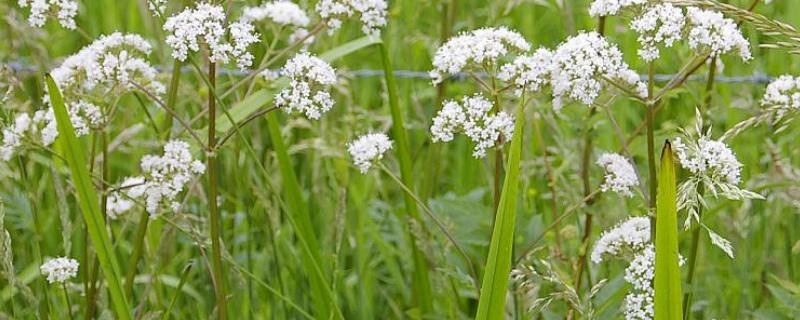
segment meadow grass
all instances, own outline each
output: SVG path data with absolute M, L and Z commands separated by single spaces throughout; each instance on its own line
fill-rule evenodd
M 158 79 L 168 87 L 161 106 L 144 94 L 120 96 L 118 115 L 106 131 L 105 145 L 98 134 L 65 140 L 49 149 L 32 148 L 0 164 L 0 212 L 11 242 L 0 253 L 13 255 L 12 271 L 0 267 L 0 316 L 15 319 L 64 317 L 163 318 L 300 319 L 444 319 L 512 317 L 516 319 L 619 318 L 628 286 L 624 280 L 624 262 L 594 264 L 585 260 L 602 231 L 631 215 L 643 216 L 656 204 L 599 192 L 604 173 L 593 161 L 601 152 L 625 152 L 633 161 L 643 183 L 640 194 L 655 194 L 656 150 L 694 124 L 696 106 L 716 137 L 758 113 L 766 82 L 719 82 L 719 77 L 800 74 L 800 59 L 788 50 L 757 47 L 776 40 L 749 21 L 742 24 L 743 33 L 751 41 L 754 59 L 747 64 L 731 56 L 698 66 L 697 74 L 650 106 L 632 99 L 604 97 L 594 113 L 573 104 L 554 114 L 549 95 L 533 96 L 517 116 L 517 131 L 498 162 L 492 150 L 485 160 L 471 157 L 473 144 L 462 137 L 450 143 L 433 143 L 429 127 L 443 101 L 471 94 L 478 87 L 468 79 L 453 79 L 435 88 L 427 78 L 391 77 L 396 70 L 429 71 L 434 51 L 452 35 L 486 26 L 510 26 L 535 45 L 553 48 L 569 36 L 599 26 L 587 10 L 590 1 L 520 0 L 391 0 L 387 24 L 380 38 L 363 36 L 357 23 L 346 22 L 342 30 L 330 36 L 320 34 L 308 49 L 336 67 L 340 80 L 332 91 L 336 105 L 318 121 L 271 110 L 274 95 L 286 82 L 267 85 L 262 79 L 223 72 L 219 65 L 212 76 L 201 53 L 182 63 L 173 59 L 162 29 L 164 18 L 152 17 L 143 1 L 82 1 L 77 19 L 82 32 L 68 31 L 50 21 L 43 29 L 31 28 L 14 0 L 0 5 L 1 63 L 24 67 L 3 71 L 0 90 L 17 78 L 20 84 L 9 100 L 0 102 L 1 129 L 19 112 L 42 108 L 46 73 L 100 35 L 118 31 L 139 33 L 155 44 L 149 62 L 162 68 Z M 793 319 L 800 316 L 800 214 L 798 127 L 796 120 L 781 127 L 757 126 L 727 141 L 743 165 L 743 187 L 765 196 L 765 200 L 730 201 L 712 198 L 702 213 L 703 221 L 733 243 L 734 260 L 712 245 L 698 224 L 676 236 L 677 249 L 687 260 L 681 270 L 684 308 L 668 301 L 673 311 L 692 319 Z M 194 180 L 181 195 L 182 210 L 153 219 L 140 207 L 117 221 L 102 218 L 101 199 L 124 177 L 138 174 L 141 156 L 158 152 L 170 137 L 192 142 L 195 157 L 209 161 L 206 174 Z M 604 31 L 634 70 L 652 80 L 651 97 L 670 84 L 656 76 L 675 73 L 694 56 L 684 44 L 666 50 L 650 65 L 635 56 L 639 45 L 624 18 L 608 17 Z M 351 163 L 344 144 L 369 131 L 386 132 L 395 142 L 377 169 L 362 176 Z M 81 261 L 80 275 L 64 288 L 46 282 L 38 269 L 46 258 L 66 255 Z M 754 7 L 757 14 L 795 26 L 800 25 L 800 1 L 776 0 Z M 349 71 L 382 70 L 385 76 L 356 77 Z M 264 43 L 251 47 L 258 63 L 269 49 Z M 529 308 L 538 297 L 554 301 L 545 309 Z M 192 4 L 188 1 L 170 1 L 169 13 Z M 729 4 L 746 11 L 752 0 L 730 0 Z M 502 165 L 504 184 L 498 190 L 495 177 Z M 517 101 L 503 101 L 506 111 L 516 111 Z M 258 1 L 231 1 L 232 9 Z M 687 213 L 678 211 L 678 228 Z M 190 131 L 207 145 L 198 146 Z M 678 181 L 689 174 L 677 169 Z M 654 110 L 648 127 L 648 107 Z

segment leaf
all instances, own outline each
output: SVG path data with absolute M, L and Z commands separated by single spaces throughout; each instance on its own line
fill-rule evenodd
M 499 204 L 495 219 L 481 290 L 476 319 L 503 319 L 504 315 L 507 290 L 511 263 L 519 183 L 520 160 L 522 143 L 522 134 L 524 123 L 524 110 L 521 105 L 517 110 L 514 132 L 511 142 L 506 174 Z
M 656 239 L 655 243 L 656 251 L 655 288 L 655 320 L 682 320 L 681 274 L 679 267 L 677 209 L 675 166 L 671 146 L 668 140 L 662 151 L 656 205 Z
M 51 103 L 57 123 L 59 135 L 58 140 L 64 152 L 64 157 L 70 169 L 72 179 L 82 213 L 87 226 L 89 235 L 103 273 L 117 318 L 125 320 L 130 319 L 130 309 L 122 291 L 120 278 L 121 270 L 114 254 L 111 240 L 107 232 L 105 221 L 99 205 L 98 198 L 93 186 L 82 146 L 77 138 L 60 91 L 53 78 L 49 74 L 45 77 Z

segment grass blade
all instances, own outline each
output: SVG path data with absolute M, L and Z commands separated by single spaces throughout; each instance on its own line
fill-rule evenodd
M 660 172 L 659 177 L 656 208 L 656 237 L 655 241 L 656 253 L 655 286 L 655 320 L 677 320 L 682 319 L 681 284 L 681 277 L 679 265 L 676 186 L 675 167 L 671 145 L 667 141 L 662 151 Z
M 482 283 L 476 319 L 503 319 L 511 264 L 513 241 L 519 184 L 519 175 L 524 119 L 523 107 L 519 106 L 516 116 L 514 132 L 511 142 L 505 180 L 503 186 L 498 209 L 495 218 L 491 241 Z
M 397 93 L 397 88 L 387 46 L 383 42 L 379 48 L 381 54 L 392 120 L 392 136 L 395 141 L 400 167 L 402 182 L 413 192 L 414 187 L 411 154 L 402 112 L 400 108 Z M 410 245 L 414 268 L 413 285 L 414 297 L 423 315 L 429 313 L 432 309 L 432 294 L 427 261 L 423 253 L 419 249 L 416 243 L 415 238 L 410 229 L 406 226 L 407 237 Z M 418 208 L 414 200 L 409 193 L 404 193 L 404 198 L 407 214 L 416 221 L 422 222 Z
M 98 198 L 93 186 L 88 169 L 82 146 L 77 138 L 65 105 L 59 89 L 51 76 L 47 74 L 46 81 L 50 100 L 58 126 L 59 136 L 58 140 L 64 151 L 64 156 L 68 163 L 81 210 L 93 245 L 109 290 L 112 302 L 117 318 L 125 320 L 130 319 L 130 309 L 122 290 L 120 278 L 120 268 L 113 251 L 113 247 L 109 236 L 106 231 L 105 221 L 100 209 Z

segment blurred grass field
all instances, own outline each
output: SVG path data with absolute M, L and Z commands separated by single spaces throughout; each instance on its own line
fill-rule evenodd
M 342 78 L 335 91 L 336 106 L 318 122 L 278 114 L 282 132 L 309 207 L 338 305 L 347 319 L 397 319 L 420 317 L 410 286 L 412 267 L 404 231 L 403 190 L 378 170 L 363 176 L 350 166 L 343 144 L 370 130 L 389 132 L 391 121 L 383 77 L 349 77 L 347 70 L 382 69 L 379 47 L 367 47 L 334 63 Z M 796 120 L 783 132 L 763 125 L 729 142 L 744 165 L 743 178 L 749 189 L 767 195 L 767 201 L 713 201 L 703 220 L 733 242 L 737 258 L 731 259 L 703 238 L 696 280 L 690 289 L 694 294 L 695 319 L 798 319 L 800 312 L 800 132 Z M 287 199 L 264 118 L 242 129 L 260 158 L 254 160 L 236 137 L 220 153 L 223 243 L 236 265 L 228 264 L 229 304 L 235 319 L 299 319 L 303 316 L 265 286 L 275 288 L 296 305 L 313 314 L 313 305 L 294 229 L 283 214 Z M 474 91 L 474 83 L 451 80 L 441 92 L 425 78 L 398 78 L 399 96 L 410 137 L 415 189 L 452 231 L 482 273 L 492 226 L 492 164 L 471 157 L 471 144 L 463 138 L 449 144 L 432 144 L 428 129 L 442 99 L 454 99 Z M 519 31 L 535 46 L 554 47 L 569 36 L 596 27 L 597 21 L 588 15 L 588 0 L 392 0 L 384 39 L 396 70 L 429 71 L 433 52 L 448 36 L 481 27 L 504 25 Z M 13 307 L 20 319 L 35 317 L 25 294 L 41 299 L 34 245 L 40 239 L 44 256 L 61 256 L 69 239 L 69 255 L 81 261 L 86 235 L 66 170 L 43 152 L 27 152 L 23 157 L 28 180 L 22 179 L 19 162 L 0 163 L 0 196 L 5 208 L 5 227 L 11 235 L 16 277 L 28 285 L 33 293 L 13 291 L 4 279 L 0 307 L 7 316 Z M 551 198 L 542 157 L 549 156 L 556 178 L 560 211 L 583 198 L 579 170 L 582 132 L 588 125 L 594 128 L 595 154 L 620 149 L 620 138 L 603 113 L 589 118 L 585 108 L 570 106 L 558 115 L 550 111 L 548 97 L 541 96 L 527 113 L 514 258 L 552 222 Z M 148 231 L 144 260 L 134 288 L 145 319 L 154 317 L 168 307 L 186 265 L 194 264 L 172 311 L 175 319 L 202 319 L 213 317 L 214 293 L 206 266 L 195 243 L 207 243 L 205 202 L 190 201 L 183 217 L 175 217 L 181 229 L 159 220 Z M 44 72 L 91 41 L 50 23 L 42 30 L 29 28 L 13 0 L 0 4 L 0 61 L 32 67 L 14 72 L 25 88 L 0 113 L 5 124 L 14 112 L 36 110 L 42 106 Z M 462 261 L 441 234 L 410 224 L 429 263 L 434 295 L 432 319 L 472 318 L 477 307 L 474 286 Z M 117 31 L 138 33 L 155 43 L 163 41 L 162 22 L 149 15 L 143 1 L 83 1 L 77 22 L 91 38 Z M 147 116 L 133 96 L 123 98 L 124 116 L 114 119 L 110 181 L 117 181 L 138 171 L 138 158 L 161 148 L 157 136 L 147 128 Z M 716 83 L 711 109 L 702 111 L 717 136 L 740 121 L 756 114 L 766 83 Z M 771 39 L 745 23 L 743 30 L 753 46 L 753 61 L 723 57 L 722 76 L 800 74 L 800 57 L 780 50 L 757 48 Z M 657 116 L 656 145 L 693 125 L 695 108 L 703 103 L 705 81 L 689 81 Z M 556 272 L 568 279 L 579 250 L 583 219 L 576 215 L 560 224 L 564 256 L 552 258 L 554 234 L 548 234 L 531 260 L 549 260 Z M 591 265 L 591 279 L 610 281 L 591 301 L 599 319 L 617 319 L 624 294 L 623 264 Z M 596 216 L 593 238 L 625 217 L 646 212 L 641 202 L 605 195 L 587 210 Z M 176 111 L 188 118 L 200 112 L 209 93 L 192 70 L 183 74 Z M 609 18 L 606 31 L 635 70 L 646 74 L 647 65 L 636 56 L 636 34 L 627 31 L 627 19 Z M 619 98 L 613 102 L 614 117 L 627 136 L 643 122 L 644 106 Z M 758 6 L 755 12 L 799 27 L 800 1 L 776 0 Z M 131 250 L 138 214 L 110 224 L 118 258 L 124 263 Z M 345 28 L 331 37 L 321 35 L 308 51 L 319 53 L 362 36 L 357 25 L 345 23 Z M 674 74 L 691 56 L 685 44 L 665 51 L 656 65 L 658 74 Z M 646 140 L 639 134 L 628 147 L 641 172 L 647 172 Z M 520 318 L 562 319 L 567 305 L 557 301 L 545 313 L 521 313 Z M 168 46 L 156 45 L 150 62 L 168 68 L 173 63 Z M 397 172 L 397 156 L 390 152 L 383 163 Z M 524 295 L 517 292 L 510 307 L 522 311 Z M 206 191 L 197 183 L 188 192 L 203 200 Z M 595 167 L 591 173 L 592 186 L 600 184 L 603 174 Z M 218 78 L 220 88 L 232 83 L 237 76 L 229 75 Z M 688 233 L 681 233 L 681 252 L 688 251 Z M 541 283 L 540 294 L 559 290 L 551 284 Z M 63 305 L 59 295 L 50 295 L 51 308 Z M 543 137 L 531 134 L 534 121 L 541 125 Z M 108 298 L 100 297 L 106 316 L 111 316 Z M 746 8 L 751 0 L 731 0 L 731 4 Z M 70 215 L 72 225 L 62 226 L 60 214 Z M 231 1 L 233 9 L 256 1 Z M 93 138 L 84 136 L 83 142 L 88 151 Z M 170 13 L 183 7 L 172 1 Z M 242 100 L 239 91 L 228 100 Z M 36 223 L 43 233 L 37 240 Z M 158 115 L 155 104 L 147 108 Z M 261 162 L 268 176 L 257 168 Z M 88 268 L 82 264 L 80 278 Z

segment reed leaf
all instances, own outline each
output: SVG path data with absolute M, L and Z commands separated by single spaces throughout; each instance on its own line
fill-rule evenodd
M 58 140 L 62 147 L 66 161 L 70 169 L 72 179 L 82 213 L 87 226 L 88 232 L 106 282 L 114 310 L 118 319 L 128 320 L 131 316 L 129 306 L 122 289 L 120 280 L 121 270 L 114 254 L 111 240 L 107 232 L 105 220 L 101 212 L 97 195 L 93 186 L 82 146 L 77 138 L 60 91 L 52 77 L 48 73 L 46 80 L 50 100 L 58 126 L 59 136 Z
M 656 234 L 655 245 L 656 249 L 655 284 L 655 320 L 677 320 L 682 319 L 681 284 L 681 275 L 679 267 L 676 182 L 673 154 L 670 143 L 667 141 L 662 151 L 656 205 Z
M 511 264 L 519 183 L 520 160 L 522 144 L 522 134 L 524 123 L 524 110 L 521 105 L 517 111 L 513 136 L 511 141 L 505 179 L 499 204 L 495 217 L 494 225 L 485 270 L 481 287 L 477 314 L 475 319 L 503 319 Z

